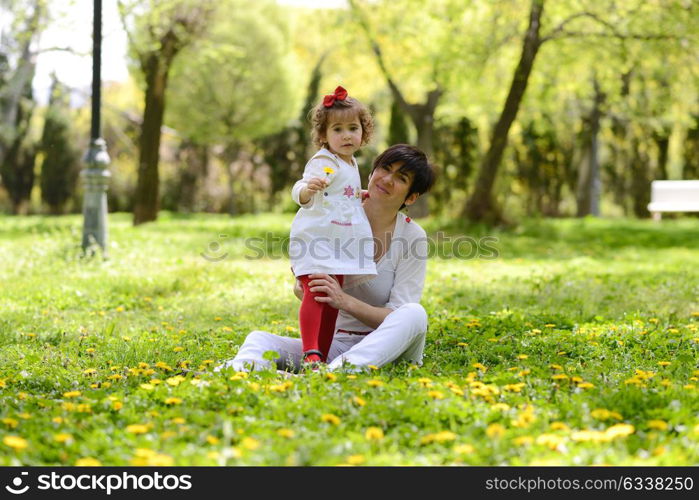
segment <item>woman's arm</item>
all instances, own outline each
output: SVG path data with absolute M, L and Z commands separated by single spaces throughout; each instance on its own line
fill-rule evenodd
M 345 311 L 352 316 L 373 329 L 378 328 L 384 320 L 393 310 L 389 308 L 372 306 L 362 301 L 343 292 L 344 297 L 340 309 Z
M 339 310 L 343 310 L 363 323 L 371 328 L 376 329 L 393 310 L 389 308 L 372 306 L 360 300 L 345 293 L 340 286 L 337 280 L 329 275 L 325 274 L 312 274 L 309 284 L 311 291 L 316 292 L 323 292 L 327 295 L 324 297 L 316 297 L 315 300 L 319 302 L 324 302 Z

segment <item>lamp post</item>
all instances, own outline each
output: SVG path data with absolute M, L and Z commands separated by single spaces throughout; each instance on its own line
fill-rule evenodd
M 108 255 L 107 204 L 106 192 L 111 174 L 107 169 L 110 162 L 105 140 L 100 137 L 101 78 L 102 0 L 94 0 L 93 25 L 93 58 L 91 136 L 89 148 L 84 158 L 87 168 L 83 169 L 81 173 L 84 188 L 83 211 L 84 222 L 83 227 L 82 249 L 85 253 L 96 244 L 100 246 L 104 257 Z

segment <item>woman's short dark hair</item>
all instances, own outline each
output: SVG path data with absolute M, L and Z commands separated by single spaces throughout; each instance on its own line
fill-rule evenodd
M 375 158 L 372 169 L 372 174 L 375 169 L 393 164 L 399 162 L 403 162 L 398 171 L 408 174 L 412 174 L 412 182 L 407 197 L 414 193 L 423 194 L 429 191 L 433 186 L 435 179 L 435 171 L 433 167 L 429 162 L 426 154 L 418 148 L 407 144 L 398 144 L 391 146 Z

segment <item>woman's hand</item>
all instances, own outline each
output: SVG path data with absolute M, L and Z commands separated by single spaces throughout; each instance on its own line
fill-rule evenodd
M 310 274 L 309 290 L 313 292 L 321 292 L 326 294 L 327 296 L 315 297 L 316 302 L 324 302 L 337 309 L 340 310 L 344 309 L 347 297 L 336 278 L 327 274 Z

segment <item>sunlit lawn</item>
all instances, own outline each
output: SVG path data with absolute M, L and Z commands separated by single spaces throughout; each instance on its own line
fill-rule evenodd
M 531 220 L 508 232 L 495 232 L 498 259 L 431 258 L 423 302 L 431 319 L 424 366 L 401 364 L 364 374 L 310 374 L 286 380 L 273 372 L 250 375 L 210 372 L 217 363 L 233 356 L 247 333 L 255 328 L 297 337 L 297 300 L 291 293 L 292 275 L 276 241 L 271 242 L 267 258 L 254 260 L 262 241 L 243 238 L 284 238 L 292 216 L 177 216 L 163 213 L 159 222 L 132 229 L 129 214 L 110 215 L 110 260 L 79 259 L 80 217 L 0 217 L 0 465 L 100 463 L 104 465 L 331 464 L 696 464 L 699 460 L 699 413 L 697 352 L 699 348 L 699 218 L 662 222 L 623 220 Z M 423 224 L 430 234 L 459 235 L 459 224 L 430 220 Z M 177 375 L 184 367 L 206 373 Z M 448 253 L 449 243 L 442 243 L 440 254 Z

